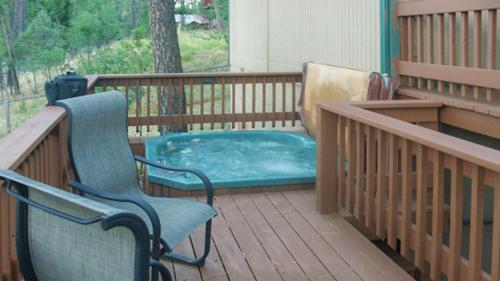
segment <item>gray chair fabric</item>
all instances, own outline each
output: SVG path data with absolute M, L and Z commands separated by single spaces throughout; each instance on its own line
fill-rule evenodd
M 139 198 L 149 203 L 155 210 L 160 218 L 161 228 L 161 238 L 172 248 L 188 237 L 190 233 L 214 217 L 216 213 L 212 207 L 204 203 L 194 201 L 171 198 L 159 198 L 148 196 L 143 192 L 138 179 L 137 167 L 128 141 L 127 126 L 127 101 L 123 94 L 116 91 L 112 91 L 58 101 L 57 104 L 64 107 L 69 113 L 69 146 L 74 170 L 80 183 L 108 192 L 124 195 L 134 198 Z M 134 205 L 91 197 L 107 204 L 131 211 L 142 217 L 151 229 L 151 224 L 146 213 Z
M 145 239 L 141 242 L 136 240 L 136 235 L 130 228 L 123 226 L 113 227 L 107 231 L 103 229 L 103 222 L 110 218 L 129 215 L 130 213 L 64 191 L 41 183 L 22 176 L 12 171 L 0 170 L 0 179 L 14 182 L 17 187 L 22 187 L 25 193 L 22 197 L 61 213 L 83 219 L 98 218 L 95 222 L 86 225 L 57 216 L 32 205 L 25 204 L 26 208 L 24 213 L 18 210 L 18 220 L 26 220 L 18 222 L 18 241 L 24 241 L 22 237 L 26 237 L 25 245 L 18 245 L 18 250 L 29 248 L 30 261 L 26 259 L 26 253 L 19 252 L 20 261 L 25 280 L 52 281 L 66 281 L 70 280 L 89 281 L 101 280 L 106 281 L 119 281 L 128 280 L 132 281 L 147 280 L 149 267 L 149 239 Z M 138 216 L 133 216 L 143 225 L 143 235 L 148 238 L 148 229 Z M 20 233 L 19 225 L 24 226 L 25 233 Z M 142 271 L 142 276 L 136 272 L 140 267 Z M 138 249 L 142 249 L 143 253 L 138 253 Z M 34 276 L 30 276 L 30 271 L 34 272 Z M 17 190 L 14 195 L 20 195 Z

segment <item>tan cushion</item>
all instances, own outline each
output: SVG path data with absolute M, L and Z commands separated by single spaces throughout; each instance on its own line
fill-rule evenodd
M 346 68 L 328 65 L 311 63 L 304 64 L 304 83 L 302 99 L 302 112 L 304 124 L 308 132 L 311 136 L 315 137 L 317 124 L 316 113 L 317 110 L 315 104 L 322 101 L 357 101 L 366 100 L 370 73 Z

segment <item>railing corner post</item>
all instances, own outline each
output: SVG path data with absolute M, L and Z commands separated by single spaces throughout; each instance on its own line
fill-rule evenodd
M 316 192 L 316 208 L 321 214 L 333 213 L 337 212 L 338 186 L 338 158 L 338 125 L 339 117 L 335 114 L 326 110 L 322 109 L 318 106 L 318 112 L 317 119 L 318 123 L 317 138 L 317 169 Z

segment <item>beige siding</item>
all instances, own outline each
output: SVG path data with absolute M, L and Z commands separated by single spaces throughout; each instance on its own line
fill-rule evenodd
M 235 67 L 251 71 L 265 71 L 300 70 L 303 62 L 311 61 L 348 67 L 369 71 L 380 69 L 380 34 L 379 1 L 370 0 L 230 0 L 231 22 L 231 64 Z
M 266 29 L 267 31 L 267 10 L 268 0 L 230 0 L 230 11 L 231 15 L 230 20 L 230 35 L 231 55 L 230 60 L 238 63 L 232 66 L 259 71 L 264 71 L 267 67 L 267 47 L 268 45 Z

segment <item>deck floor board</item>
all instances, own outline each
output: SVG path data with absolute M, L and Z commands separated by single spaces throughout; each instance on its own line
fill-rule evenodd
M 380 251 L 368 240 L 338 215 L 320 215 L 314 208 L 314 190 L 297 190 L 289 191 L 226 195 L 216 196 L 214 204 L 219 214 L 214 220 L 211 252 L 204 267 L 187 266 L 163 260 L 168 266 L 176 281 L 199 280 L 207 281 L 214 280 L 220 281 L 254 280 L 258 281 L 277 280 L 293 281 L 310 280 L 358 280 L 413 280 L 408 274 Z M 200 229 L 178 247 L 178 252 L 190 255 L 200 255 L 203 248 L 204 229 Z

